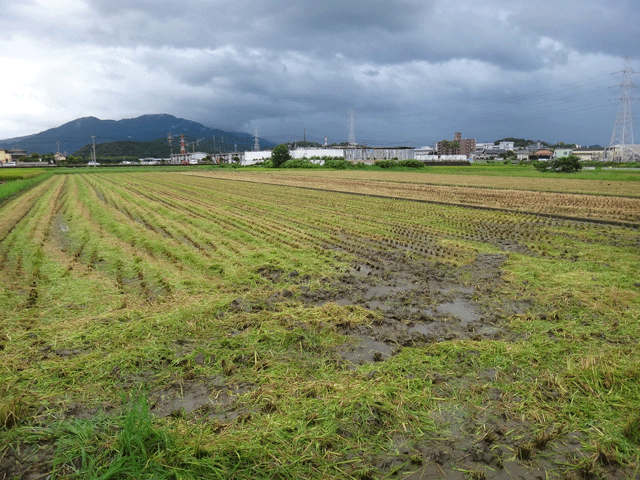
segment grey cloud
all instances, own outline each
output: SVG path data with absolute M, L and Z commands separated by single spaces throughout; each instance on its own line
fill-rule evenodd
M 268 10 L 275 17 L 279 17 L 281 23 L 289 24 L 291 28 L 298 28 L 302 32 L 309 32 L 314 33 L 323 32 L 338 33 L 354 29 L 358 30 L 375 31 L 400 32 L 412 29 L 415 23 L 415 19 L 423 13 L 429 3 L 401 0 L 363 0 L 346 2 L 339 0 L 329 0 L 320 2 L 310 1 L 293 3 L 285 1 L 269 2 L 267 7 L 262 10 Z
M 14 15 L 25 5 L 39 5 L 25 0 L 1 4 L 3 39 L 29 35 L 61 63 L 74 62 L 83 65 L 93 61 L 103 66 L 98 92 L 86 82 L 92 93 L 102 94 L 104 108 L 129 110 L 154 108 L 162 98 L 163 110 L 215 126 L 226 125 L 245 128 L 256 126 L 271 132 L 299 130 L 302 124 L 333 136 L 346 137 L 346 111 L 356 107 L 358 127 L 377 135 L 421 135 L 438 137 L 458 128 L 483 135 L 493 129 L 516 135 L 495 108 L 537 111 L 541 100 L 500 102 L 508 88 L 516 98 L 542 86 L 553 86 L 609 66 L 601 63 L 630 53 L 640 42 L 640 9 L 638 1 L 576 0 L 531 2 L 499 0 L 479 2 L 471 0 L 326 0 L 219 1 L 191 0 L 128 1 L 86 0 L 87 8 L 70 17 L 44 9 L 33 19 Z M 513 120 L 513 128 L 545 130 L 545 120 Z M 550 105 L 570 105 L 561 93 L 556 93 Z M 145 98 L 131 99 L 131 90 Z M 62 72 L 73 72 L 73 63 Z M 112 63 L 122 54 L 122 62 Z
M 604 53 L 620 56 L 635 55 L 640 44 L 640 4 L 636 1 L 612 1 L 598 0 L 590 2 L 575 1 L 561 2 L 542 2 L 537 9 L 525 9 L 515 17 L 515 21 L 528 33 L 544 36 L 561 41 L 571 47 L 583 52 Z

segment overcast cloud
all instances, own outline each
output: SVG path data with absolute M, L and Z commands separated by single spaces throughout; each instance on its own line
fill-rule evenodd
M 305 128 L 308 140 L 338 142 L 348 140 L 348 111 L 354 108 L 356 141 L 372 145 L 431 144 L 461 130 L 464 137 L 486 142 L 509 136 L 604 145 L 609 143 L 618 107 L 620 75 L 625 56 L 638 57 L 640 41 L 640 3 L 635 0 L 575 0 L 507 1 L 438 0 L 214 1 L 0 0 L 0 51 L 3 99 L 0 111 L 0 139 L 30 134 L 85 116 L 116 120 L 152 113 L 168 113 L 218 128 L 254 132 L 277 142 L 301 138 Z M 639 71 L 637 59 L 630 64 Z

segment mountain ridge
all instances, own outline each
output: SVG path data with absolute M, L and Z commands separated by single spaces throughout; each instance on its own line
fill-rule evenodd
M 214 137 L 221 140 L 224 138 L 224 142 L 219 142 L 220 146 L 226 145 L 229 151 L 237 144 L 239 149 L 247 150 L 253 148 L 254 136 L 249 133 L 229 131 L 209 127 L 194 121 L 164 114 L 146 114 L 133 118 L 117 120 L 104 120 L 91 116 L 77 118 L 61 125 L 38 133 L 0 140 L 0 148 L 19 148 L 31 153 L 45 154 L 57 151 L 57 141 L 60 145 L 60 150 L 72 154 L 92 143 L 92 136 L 95 136 L 96 145 L 118 141 L 131 141 L 146 142 L 164 139 L 169 148 L 167 137 L 170 132 L 173 137 L 173 151 L 179 151 L 179 135 L 184 134 L 186 140 L 191 141 L 210 139 L 215 144 Z M 260 138 L 260 147 L 269 148 L 276 144 Z

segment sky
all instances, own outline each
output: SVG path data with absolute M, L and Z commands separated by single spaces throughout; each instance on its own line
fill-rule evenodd
M 216 128 L 254 133 L 278 143 L 304 139 L 328 143 L 348 141 L 351 109 L 354 113 L 354 132 L 357 143 L 376 146 L 429 145 L 462 131 L 462 137 L 487 142 L 509 137 L 587 145 L 609 145 L 620 103 L 622 75 L 626 57 L 632 57 L 630 67 L 640 72 L 640 1 L 634 0 L 548 0 L 528 1 L 480 0 L 223 0 L 0 0 L 0 64 L 4 73 L 0 81 L 0 139 L 36 133 L 84 116 L 116 120 L 163 112 Z M 638 114 L 640 104 L 634 99 L 631 109 Z

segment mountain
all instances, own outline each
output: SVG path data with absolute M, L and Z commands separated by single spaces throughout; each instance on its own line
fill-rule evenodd
M 39 133 L 26 136 L 0 140 L 0 148 L 16 148 L 23 149 L 30 153 L 49 153 L 57 151 L 57 141 L 59 141 L 60 150 L 71 154 L 92 143 L 92 135 L 95 136 L 96 145 L 109 142 L 124 141 L 144 142 L 155 141 L 160 144 L 163 139 L 169 152 L 167 137 L 170 132 L 173 137 L 173 152 L 179 152 L 180 134 L 184 134 L 186 141 L 206 140 L 213 145 L 215 136 L 216 151 L 232 151 L 236 143 L 239 150 L 249 150 L 253 148 L 254 140 L 253 136 L 247 133 L 226 131 L 207 127 L 199 123 L 165 114 L 142 115 L 138 118 L 118 120 L 103 120 L 93 117 L 83 117 Z M 276 145 L 272 142 L 260 138 L 260 148 L 270 148 Z

